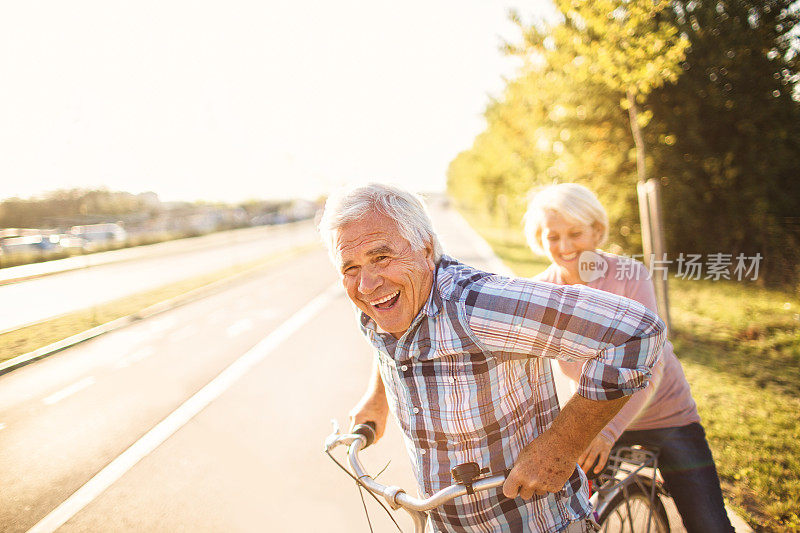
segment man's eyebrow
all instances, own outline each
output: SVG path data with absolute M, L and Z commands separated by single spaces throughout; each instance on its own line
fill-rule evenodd
M 366 252 L 366 256 L 373 256 L 391 253 L 395 250 L 391 246 L 383 244 Z M 353 262 L 352 260 L 348 260 L 341 264 L 340 270 L 344 271 L 351 266 Z
M 366 255 L 370 256 L 379 255 L 385 254 L 393 252 L 393 248 L 388 245 L 383 244 L 377 247 L 366 252 Z

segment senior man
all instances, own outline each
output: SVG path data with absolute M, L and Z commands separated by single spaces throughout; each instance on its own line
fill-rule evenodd
M 387 185 L 370 184 L 329 197 L 319 227 L 351 301 L 357 308 L 361 330 L 376 350 L 375 367 L 366 393 L 351 414 L 353 423 L 374 422 L 380 439 L 390 409 L 402 430 L 421 494 L 430 494 L 453 482 L 449 471 L 458 464 L 474 462 L 496 474 L 511 469 L 503 488 L 466 496 L 430 513 L 435 531 L 522 532 L 591 531 L 587 483 L 576 462 L 592 440 L 635 391 L 644 387 L 664 341 L 664 326 L 657 316 L 636 302 L 582 286 L 561 286 L 481 272 L 445 255 L 421 201 L 410 193 Z M 585 361 L 577 393 L 560 411 L 551 371 L 551 358 Z

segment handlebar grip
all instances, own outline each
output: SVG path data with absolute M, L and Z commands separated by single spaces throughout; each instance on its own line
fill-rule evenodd
M 373 444 L 376 438 L 376 424 L 370 421 L 363 424 L 356 425 L 353 429 L 351 433 L 360 435 L 364 437 L 366 441 L 364 448 L 368 447 Z

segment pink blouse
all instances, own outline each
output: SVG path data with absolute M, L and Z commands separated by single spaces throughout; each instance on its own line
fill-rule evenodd
M 674 353 L 672 345 L 668 339 L 664 346 L 661 359 L 654 368 L 651 379 L 647 387 L 635 393 L 615 417 L 601 432 L 611 441 L 616 441 L 624 430 L 641 430 L 684 426 L 701 420 L 681 365 Z M 646 267 L 638 261 L 604 252 L 596 251 L 609 265 L 604 276 L 586 284 L 590 287 L 609 292 L 638 301 L 652 310 L 657 311 L 655 292 Z M 552 265 L 533 279 L 558 284 L 563 284 L 558 266 Z M 563 373 L 573 380 L 579 380 L 583 363 L 557 361 Z

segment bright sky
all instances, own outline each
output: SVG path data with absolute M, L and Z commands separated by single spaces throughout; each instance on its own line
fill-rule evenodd
M 490 94 L 500 94 L 503 76 L 513 75 L 517 61 L 503 56 L 498 48 L 503 38 L 514 40 L 517 32 L 506 16 L 509 7 L 518 7 L 523 15 L 548 11 L 549 0 L 435 0 L 395 2 L 380 0 L 235 1 L 231 2 L 141 0 L 128 2 L 52 0 L 2 3 L 0 15 L 0 198 L 32 195 L 59 188 L 100 187 L 131 192 L 156 191 L 163 200 L 226 200 L 303 196 L 314 197 L 340 183 L 390 179 L 418 191 L 444 190 L 446 165 L 483 129 L 482 113 Z

